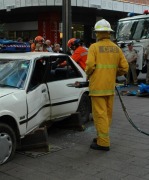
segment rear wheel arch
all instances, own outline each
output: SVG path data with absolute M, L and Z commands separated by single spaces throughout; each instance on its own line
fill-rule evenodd
M 77 112 L 81 113 L 80 114 L 80 120 L 82 124 L 87 123 L 85 122 L 89 121 L 89 117 L 91 112 L 91 100 L 89 96 L 89 94 L 90 93 L 86 92 L 82 94 L 78 107 Z

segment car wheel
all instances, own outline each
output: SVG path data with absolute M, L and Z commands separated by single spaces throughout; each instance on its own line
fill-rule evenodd
M 91 106 L 91 104 L 89 96 L 87 94 L 83 94 L 80 101 L 77 112 L 81 113 L 80 114 L 80 118 L 81 124 L 83 124 L 87 122 L 88 121 L 89 121 Z
M 15 133 L 12 129 L 11 127 L 6 124 L 2 123 L 0 123 L 0 165 L 1 165 L 7 162 L 13 158 L 16 148 L 16 137 Z

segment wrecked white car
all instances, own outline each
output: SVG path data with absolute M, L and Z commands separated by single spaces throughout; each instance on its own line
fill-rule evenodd
M 88 87 L 77 88 L 73 87 L 69 87 L 69 84 L 74 83 L 77 81 L 81 82 L 86 81 L 86 77 L 85 73 L 68 55 L 64 54 L 53 53 L 45 52 L 37 53 L 39 52 L 30 52 L 26 53 L 1 53 L 0 58 L 0 164 L 3 164 L 12 159 L 15 153 L 16 148 L 21 138 L 25 137 L 26 135 L 45 122 L 50 121 L 58 121 L 70 116 L 78 111 L 80 114 L 81 121 L 84 122 L 88 120 L 90 112 L 90 100 L 88 96 Z

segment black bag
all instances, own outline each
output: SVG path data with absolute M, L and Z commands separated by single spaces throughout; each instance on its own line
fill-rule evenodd
M 147 73 L 147 64 L 145 64 L 142 68 L 141 72 L 143 73 Z

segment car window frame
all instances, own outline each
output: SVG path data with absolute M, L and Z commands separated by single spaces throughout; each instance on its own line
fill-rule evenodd
M 45 79 L 47 83 L 61 80 L 65 80 L 78 78 L 82 78 L 83 76 L 79 69 L 78 69 L 72 61 L 69 56 L 65 55 L 53 55 L 49 57 L 47 64 L 47 70 L 46 79 Z M 56 61 L 56 58 L 59 59 L 61 58 L 66 61 L 67 65 L 64 67 L 57 67 L 57 64 L 55 69 L 53 68 L 54 58 Z M 59 73 L 62 73 L 63 76 L 65 72 L 66 73 L 65 76 L 64 76 L 60 78 L 56 77 L 56 74 L 53 74 L 57 71 L 55 70 L 59 70 Z M 75 75 L 71 75 L 70 72 L 71 74 L 71 68 L 73 68 L 73 72 L 74 70 Z

